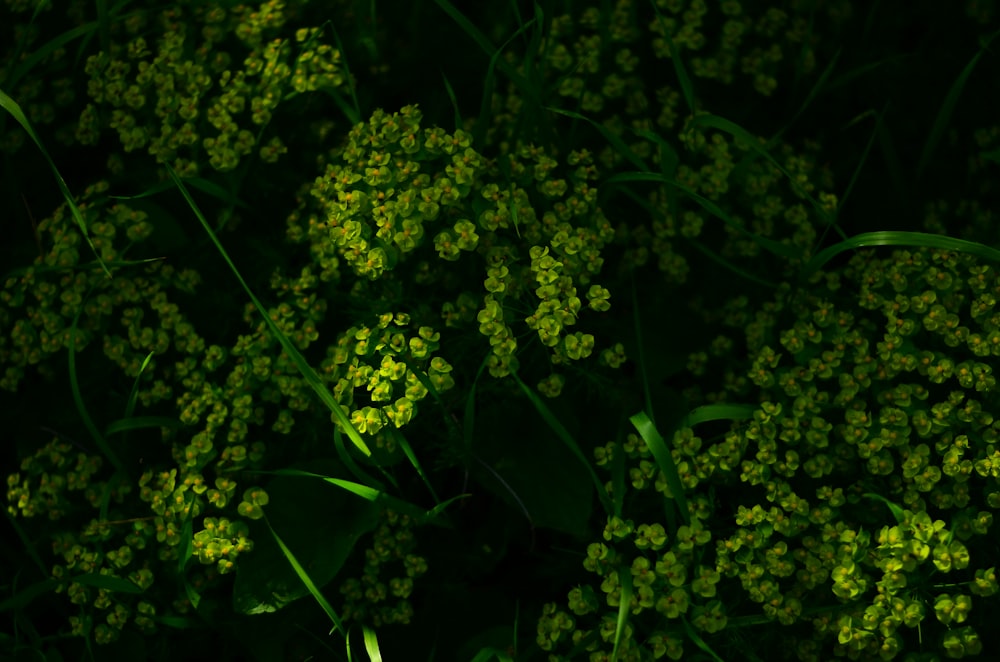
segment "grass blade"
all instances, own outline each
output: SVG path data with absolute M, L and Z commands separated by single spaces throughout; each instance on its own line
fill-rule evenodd
M 123 475 L 129 475 L 122 462 L 113 451 L 105 438 L 101 433 L 90 416 L 83 399 L 76 370 L 76 337 L 79 317 L 82 310 L 82 305 L 74 317 L 69 330 L 68 364 L 71 393 L 78 412 L 85 426 L 99 449 L 115 468 L 119 472 Z
M 843 48 L 839 48 L 833 57 L 810 90 L 800 107 L 788 121 L 781 130 L 776 133 L 768 142 L 768 146 L 774 146 L 795 122 L 807 109 L 818 96 L 823 92 L 823 88 L 834 71 L 842 53 Z
M 60 584 L 60 581 L 52 578 L 34 583 L 16 594 L 0 602 L 0 613 L 13 610 L 21 610 L 36 598 L 52 591 Z
M 798 188 L 793 177 L 769 152 L 766 147 L 761 145 L 759 140 L 744 128 L 731 121 L 710 113 L 705 113 L 694 117 L 693 122 L 694 126 L 706 126 L 728 133 L 738 140 L 743 142 L 751 149 L 756 152 L 780 171 L 788 180 L 796 191 L 808 200 L 816 210 L 820 217 L 829 225 L 833 224 L 834 220 L 830 215 L 812 195 Z
M 114 434 L 142 429 L 159 428 L 178 429 L 184 426 L 177 418 L 153 416 L 141 416 L 139 417 L 124 418 L 113 422 L 105 428 L 104 434 L 109 437 Z
M 135 594 L 141 594 L 145 590 L 129 580 L 114 576 L 95 573 L 87 573 L 71 577 L 70 581 L 100 589 L 102 589 L 112 592 Z
M 687 619 L 682 616 L 682 621 L 684 626 L 685 632 L 689 639 L 700 649 L 708 655 L 709 655 L 714 662 L 724 662 L 723 658 L 722 658 L 712 650 L 696 630 L 692 627 Z
M 222 256 L 253 303 L 269 328 L 310 386 L 333 414 L 337 421 L 354 444 L 367 457 L 371 456 L 370 450 L 339 404 L 313 369 L 293 344 L 271 319 L 263 305 L 253 293 L 232 261 L 201 211 L 172 167 L 167 165 L 168 173 Z
M 919 180 L 930 161 L 951 120 L 952 116 L 966 84 L 980 58 L 987 52 L 990 42 L 999 35 L 1000 30 L 987 37 L 982 39 L 980 49 L 964 68 L 950 88 L 944 99 L 933 124 L 917 164 L 916 177 Z
M 754 283 L 770 289 L 776 289 L 781 286 L 777 283 L 763 279 L 747 271 L 728 260 L 695 239 L 688 239 L 687 241 L 698 250 L 710 259 L 726 269 L 741 277 Z
M 902 524 L 905 518 L 904 511 L 899 505 L 878 494 L 869 492 L 863 494 L 866 498 L 881 501 L 888 507 L 898 524 Z
M 872 147 L 876 139 L 882 130 L 884 116 L 888 103 L 880 113 L 876 114 L 876 124 L 871 136 L 863 151 L 860 159 L 852 174 L 847 186 L 842 194 L 839 198 L 839 207 L 843 207 L 849 198 L 858 179 Z
M 664 33 L 664 37 L 667 42 L 670 52 L 670 58 L 673 64 L 676 75 L 684 97 L 689 109 L 689 111 L 693 116 L 697 111 L 697 103 L 692 82 L 686 71 L 678 51 L 663 17 L 656 2 L 651 2 Z
M 646 171 L 647 172 L 622 172 L 605 179 L 604 186 L 612 184 L 644 181 L 660 183 L 674 187 L 689 197 L 711 214 L 721 220 L 730 227 L 748 237 L 763 248 L 776 255 L 788 259 L 800 259 L 803 255 L 802 249 L 775 241 L 751 232 L 733 219 L 715 203 L 679 183 L 660 174 Z
M 621 591 L 619 609 L 617 618 L 613 649 L 611 658 L 613 662 L 618 659 L 619 651 L 628 621 L 630 610 L 633 591 L 631 568 L 628 564 L 623 562 L 618 569 L 619 584 L 621 587 Z
M 556 435 L 567 447 L 586 467 L 596 487 L 599 499 L 607 514 L 612 514 L 614 509 L 613 505 L 603 483 L 598 476 L 594 468 L 571 435 L 548 407 L 530 387 L 522 381 L 516 373 L 511 373 L 518 385 L 550 428 L 554 431 Z
M 428 510 L 365 484 L 297 469 L 281 469 L 266 471 L 251 471 L 247 473 L 255 474 L 297 477 L 316 478 L 335 486 L 373 503 L 379 502 L 393 509 L 406 514 L 421 522 L 433 521 L 443 511 L 443 507 L 463 497 L 455 497 Z
M 379 648 L 376 633 L 369 627 L 366 624 L 363 628 L 363 636 L 366 652 L 367 652 L 371 662 L 382 662 L 382 657 Z
M 605 126 L 581 114 L 572 111 L 551 107 L 545 107 L 546 110 L 588 123 L 596 129 L 615 149 L 617 153 L 623 156 L 640 170 L 647 173 L 649 169 L 645 163 L 621 138 Z
M 55 177 L 58 186 L 74 218 L 84 237 L 105 273 L 110 280 L 111 273 L 94 246 L 87 228 L 87 224 L 75 202 L 66 183 L 56 167 L 55 164 L 18 104 L 0 89 L 0 106 L 10 114 L 22 127 L 35 143 L 47 162 Z
M 339 617 L 311 579 L 308 574 L 285 544 L 267 519 L 265 514 L 264 519 L 271 533 L 282 552 L 298 576 L 317 602 L 328 616 L 334 625 L 335 630 L 340 630 L 346 637 L 347 631 Z
M 402 433 L 394 427 L 389 429 L 390 434 L 403 451 L 411 465 L 415 470 L 422 480 L 430 493 L 436 504 L 441 503 L 431 482 L 422 467 L 411 445 Z
M 843 252 L 869 246 L 901 246 L 934 248 L 971 254 L 986 260 L 1000 262 L 1000 252 L 983 244 L 936 234 L 902 231 L 879 231 L 857 235 L 821 251 L 804 266 L 801 278 L 807 278 L 837 255 Z
M 452 104 L 454 115 L 454 129 L 458 130 L 463 128 L 463 123 L 460 109 L 458 103 L 456 94 L 447 76 L 442 71 L 442 77 L 446 92 Z
M 679 427 L 693 427 L 698 424 L 718 420 L 739 420 L 751 418 L 757 408 L 753 405 L 738 405 L 719 404 L 697 407 L 687 414 Z
M 683 487 L 677 468 L 669 449 L 647 413 L 643 411 L 630 417 L 631 422 L 652 453 L 660 469 L 664 474 L 667 483 L 685 525 L 690 525 L 690 513 Z

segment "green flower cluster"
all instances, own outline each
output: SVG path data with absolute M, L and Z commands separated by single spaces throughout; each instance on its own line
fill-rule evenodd
M 355 429 L 376 439 L 378 448 L 393 443 L 380 433 L 390 422 L 394 428 L 400 428 L 409 423 L 417 413 L 419 402 L 431 392 L 442 393 L 453 388 L 452 367 L 443 357 L 433 355 L 440 347 L 440 334 L 430 327 L 419 327 L 415 333 L 406 333 L 411 316 L 404 313 L 387 313 L 380 316 L 373 328 L 362 325 L 352 327 L 340 335 L 335 345 L 328 348 L 327 357 L 320 366 L 321 375 L 332 385 L 332 392 L 343 407 Z
M 375 628 L 391 624 L 408 624 L 413 616 L 413 607 L 409 599 L 414 589 L 414 582 L 427 572 L 427 560 L 415 554 L 416 542 L 413 520 L 409 516 L 390 510 L 381 512 L 380 522 L 371 535 L 371 544 L 364 552 L 364 567 L 360 577 L 351 578 L 341 584 L 340 592 L 344 599 L 344 606 L 341 611 L 343 621 L 356 621 Z
M 94 261 L 86 261 L 90 250 L 64 204 L 37 226 L 43 252 L 32 266 L 11 273 L 0 291 L 0 326 L 10 332 L 0 337 L 0 364 L 4 369 L 0 389 L 15 392 L 30 367 L 49 377 L 52 373 L 48 358 L 69 348 L 73 337 L 76 351 L 84 350 L 94 339 L 102 337 L 105 355 L 131 377 L 138 376 L 146 354 L 162 355 L 171 345 L 166 329 L 183 323 L 166 294 L 171 290 L 190 291 L 198 281 L 198 275 L 190 270 L 180 271 L 159 262 L 133 267 L 135 275 L 111 282 Z M 153 229 L 143 212 L 106 200 L 107 183 L 101 182 L 85 190 L 78 205 L 98 254 L 105 263 L 115 263 L 148 238 Z M 146 317 L 150 312 L 157 317 L 155 321 Z
M 581 4 L 571 13 L 557 15 L 534 56 L 546 64 L 537 73 L 525 62 L 514 61 L 524 76 L 541 75 L 551 93 L 544 103 L 581 112 L 626 146 L 607 144 L 597 159 L 606 170 L 631 170 L 640 162 L 651 171 L 660 171 L 676 185 L 653 187 L 639 203 L 651 221 L 623 223 L 617 230 L 617 241 L 624 248 L 622 271 L 653 262 L 671 283 L 684 283 L 691 275 L 690 248 L 703 248 L 703 240 L 733 265 L 759 264 L 763 238 L 772 238 L 799 251 L 812 251 L 821 227 L 828 222 L 837 204 L 829 172 L 817 166 L 819 145 L 811 142 L 797 147 L 781 141 L 766 143 L 774 162 L 760 158 L 752 146 L 726 132 L 699 126 L 700 111 L 686 118 L 679 82 L 649 89 L 650 67 L 662 70 L 662 59 L 671 57 L 665 36 L 667 31 L 708 99 L 716 91 L 709 81 L 727 84 L 726 95 L 740 94 L 739 83 L 745 74 L 759 94 L 770 95 L 779 78 L 814 74 L 816 30 L 837 32 L 850 13 L 849 2 L 826 3 L 811 16 L 801 7 L 787 10 L 732 1 L 715 7 L 699 0 L 657 2 L 655 12 L 649 3 L 621 0 L 609 7 Z M 496 95 L 488 138 L 503 153 L 514 152 L 517 138 L 531 129 L 520 123 L 536 101 L 524 97 L 512 83 L 504 95 Z
M 585 306 L 599 313 L 609 309 L 609 291 L 593 281 L 603 266 L 601 251 L 615 233 L 597 205 L 596 170 L 588 152 L 573 152 L 567 156 L 568 177 L 559 177 L 559 164 L 541 149 L 525 145 L 491 163 L 472 148 L 469 135 L 460 130 L 450 134 L 438 128 L 421 128 L 421 113 L 412 105 L 393 114 L 377 111 L 368 122 L 354 126 L 344 147 L 335 154 L 309 192 L 318 204 L 313 210 L 304 207 L 289 218 L 288 235 L 293 242 L 308 242 L 322 280 L 344 281 L 343 268 L 352 273 L 351 297 L 357 301 L 391 302 L 411 299 L 408 285 L 444 298 L 440 311 L 447 327 L 462 329 L 478 321 L 479 332 L 490 340 L 489 373 L 500 378 L 518 369 L 516 310 L 533 310 L 523 321 L 548 351 L 552 365 L 585 358 L 595 350 L 594 335 L 572 330 Z M 558 394 L 559 377 L 548 378 L 545 391 Z M 482 279 L 485 292 L 466 289 L 472 279 Z M 427 311 L 420 311 L 420 319 L 430 319 Z
M 1000 355 L 1000 280 L 993 269 L 966 255 L 937 250 L 898 251 L 886 259 L 860 252 L 829 289 L 821 275 L 808 293 L 787 289 L 746 330 L 754 358 L 747 376 L 762 400 L 751 419 L 710 442 L 682 428 L 669 447 L 690 507 L 691 522 L 671 533 L 641 505 L 656 501 L 632 496 L 630 510 L 608 521 L 603 541 L 590 545 L 584 567 L 601 576 L 601 594 L 585 587 L 570 593 L 569 612 L 550 604 L 539 623 L 539 645 L 548 650 L 608 650 L 628 569 L 635 646 L 666 633 L 677 643 L 652 654 L 680 659 L 685 631 L 670 620 L 690 612 L 691 624 L 708 636 L 732 622 L 757 622 L 762 618 L 784 625 L 811 624 L 814 636 L 797 639 L 784 650 L 800 660 L 897 658 L 918 638 L 952 658 L 976 655 L 982 648 L 981 633 L 997 614 L 995 558 L 992 549 L 993 510 L 1000 505 L 1000 422 L 994 419 L 996 380 L 989 358 Z M 610 444 L 596 451 L 597 464 L 611 468 L 616 453 L 626 453 L 626 486 L 659 498 L 675 496 L 643 443 L 631 436 L 624 445 Z M 580 617 L 591 613 L 604 620 L 598 637 Z M 726 638 L 705 638 L 711 644 L 725 645 Z
M 33 126 L 49 133 L 62 145 L 74 142 L 76 103 L 80 91 L 75 83 L 66 46 L 53 43 L 57 35 L 50 32 L 49 26 L 59 25 L 58 30 L 79 29 L 88 21 L 83 3 L 72 2 L 54 11 L 55 5 L 16 0 L 3 0 L 0 9 L 0 88 L 17 102 Z M 0 118 L 0 152 L 11 155 L 32 142 L 26 132 L 4 113 Z
M 300 28 L 292 39 L 277 36 L 297 3 L 269 0 L 258 7 L 220 2 L 174 4 L 168 9 L 143 9 L 116 23 L 110 50 L 90 56 L 85 64 L 90 102 L 81 114 L 76 138 L 84 145 L 96 144 L 105 129 L 116 131 L 125 152 L 144 150 L 185 177 L 197 175 L 205 162 L 217 171 L 232 171 L 250 154 L 256 152 L 264 163 L 274 163 L 287 149 L 276 134 L 263 143 L 262 136 L 278 105 L 296 95 L 319 90 L 331 91 L 347 83 L 346 72 L 341 68 L 339 51 L 322 42 L 319 28 Z
M 268 496 L 257 488 L 246 489 L 242 501 L 235 501 L 237 471 L 258 466 L 265 450 L 261 442 L 244 443 L 250 422 L 257 422 L 264 412 L 250 410 L 251 397 L 228 393 L 205 377 L 221 365 L 222 349 L 205 343 L 172 300 L 174 293 L 194 291 L 199 279 L 194 271 L 179 272 L 159 261 L 116 268 L 115 279 L 109 279 L 95 261 L 86 262 L 81 232 L 64 206 L 38 225 L 39 239 L 46 252 L 33 265 L 10 276 L 0 291 L 0 320 L 7 333 L 0 338 L 0 363 L 3 367 L 2 388 L 16 392 L 30 369 L 49 379 L 55 375 L 54 358 L 73 345 L 77 362 L 92 362 L 126 393 L 133 384 L 136 406 L 175 417 L 189 427 L 204 417 L 205 426 L 198 432 L 161 427 L 143 454 L 152 459 L 137 482 L 119 458 L 73 453 L 67 444 L 54 442 L 23 461 L 20 471 L 7 477 L 10 512 L 26 518 L 45 516 L 60 523 L 47 527 L 57 560 L 51 572 L 81 611 L 74 621 L 73 632 L 106 643 L 114 640 L 128 621 L 147 631 L 157 617 L 190 610 L 190 599 L 177 597 L 167 582 L 160 591 L 150 590 L 154 576 L 173 575 L 191 556 L 214 566 L 208 571 L 182 571 L 185 581 L 202 591 L 234 568 L 237 555 L 252 548 L 243 519 L 259 519 Z M 130 265 L 125 256 L 148 237 L 152 229 L 144 214 L 105 199 L 106 182 L 88 188 L 78 205 L 99 255 L 108 264 Z M 151 458 L 161 455 L 160 444 L 174 462 L 173 468 Z M 220 447 L 213 442 L 219 430 L 226 430 L 227 443 Z M 106 583 L 89 584 L 80 577 L 106 576 Z M 126 450 L 113 438 L 108 446 L 113 454 Z M 199 517 L 211 508 L 224 517 Z M 135 492 L 139 499 L 125 500 L 124 495 Z M 97 338 L 103 351 L 94 353 Z M 73 500 L 75 490 L 86 498 Z

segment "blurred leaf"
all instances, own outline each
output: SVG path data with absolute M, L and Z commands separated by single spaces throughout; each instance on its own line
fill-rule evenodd
M 268 521 L 316 585 L 321 589 L 335 578 L 360 537 L 376 527 L 379 507 L 322 481 L 282 475 L 270 480 L 264 488 L 271 499 L 265 509 Z M 252 521 L 251 526 L 254 551 L 239 560 L 233 599 L 235 610 L 240 613 L 255 614 L 275 611 L 310 593 L 262 521 Z M 329 474 L 342 473 L 335 461 L 316 461 L 300 467 L 302 471 L 317 471 Z

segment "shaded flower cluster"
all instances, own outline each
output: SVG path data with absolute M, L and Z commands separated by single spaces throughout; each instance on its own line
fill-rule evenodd
M 462 328 L 478 322 L 479 332 L 490 341 L 489 373 L 500 378 L 519 368 L 516 310 L 534 310 L 522 320 L 547 350 L 553 366 L 586 357 L 595 350 L 594 335 L 572 330 L 585 306 L 598 313 L 609 309 L 610 291 L 593 281 L 603 266 L 601 251 L 615 233 L 597 205 L 596 170 L 588 152 L 573 152 L 567 158 L 569 177 L 559 177 L 559 164 L 538 147 L 524 146 L 492 163 L 472 148 L 469 135 L 460 130 L 450 134 L 438 128 L 421 128 L 421 111 L 412 105 L 392 114 L 377 111 L 368 122 L 354 126 L 343 149 L 338 150 L 310 191 L 319 208 L 299 210 L 288 219 L 288 237 L 293 241 L 308 241 L 322 280 L 352 283 L 351 298 L 373 301 L 408 299 L 407 280 L 423 291 L 434 287 L 435 298 L 446 296 L 440 311 L 447 327 Z M 471 279 L 482 279 L 485 292 L 467 289 Z M 549 393 L 558 393 L 557 380 L 550 378 Z
M 160 163 L 170 164 L 182 177 L 196 176 L 206 164 L 218 171 L 232 171 L 251 153 L 267 164 L 276 162 L 287 149 L 277 134 L 264 139 L 264 132 L 279 104 L 297 95 L 320 90 L 331 91 L 346 84 L 347 77 L 340 63 L 340 52 L 325 43 L 319 28 L 299 28 L 293 39 L 278 36 L 297 3 L 271 0 L 256 7 L 226 3 L 178 3 L 165 10 L 140 10 L 117 26 L 110 51 L 89 56 L 86 65 L 90 103 L 82 110 L 76 138 L 84 145 L 96 144 L 103 130 L 114 129 L 126 153 L 144 149 Z
M 856 254 L 834 288 L 824 288 L 824 276 L 808 291 L 785 290 L 758 325 L 746 328 L 755 359 L 747 375 L 762 400 L 751 418 L 710 442 L 683 428 L 669 446 L 691 510 L 691 522 L 672 533 L 655 519 L 644 520 L 641 506 L 609 520 L 603 541 L 590 545 L 585 567 L 600 576 L 603 596 L 584 587 L 570 594 L 570 613 L 551 605 L 539 623 L 539 644 L 548 650 L 567 645 L 602 647 L 579 618 L 590 612 L 604 615 L 604 647 L 613 633 L 624 570 L 630 568 L 634 637 L 643 642 L 665 631 L 682 642 L 685 632 L 669 621 L 691 610 L 691 624 L 710 636 L 727 622 L 765 618 L 783 625 L 810 624 L 814 633 L 785 648 L 789 656 L 802 660 L 895 658 L 912 649 L 917 634 L 953 659 L 982 651 L 982 630 L 996 614 L 997 583 L 991 544 L 993 511 L 1000 503 L 997 464 L 996 380 L 989 358 L 1000 354 L 1000 315 L 995 308 L 1000 286 L 995 270 L 968 255 L 928 249 L 898 252 L 882 259 L 869 252 Z M 675 497 L 645 445 L 632 436 L 623 446 L 612 443 L 596 452 L 597 464 L 612 468 L 616 453 L 626 453 L 626 487 L 662 497 Z M 661 653 L 680 660 L 679 643 Z M 665 612 L 657 601 L 670 601 Z

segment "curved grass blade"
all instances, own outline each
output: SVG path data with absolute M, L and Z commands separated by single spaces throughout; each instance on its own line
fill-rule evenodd
M 393 436 L 395 441 L 403 451 L 411 465 L 415 470 L 422 480 L 430 493 L 436 504 L 440 502 L 431 482 L 422 467 L 412 447 L 404 435 L 394 427 L 389 428 L 389 434 Z
M 465 33 L 476 42 L 479 46 L 491 59 L 495 57 L 498 50 L 486 35 L 482 32 L 460 11 L 448 0 L 434 0 L 437 5 L 454 21 L 458 24 Z M 503 58 L 497 58 L 497 67 L 510 79 L 526 98 L 536 105 L 540 105 L 536 89 Z M 530 20 L 525 27 L 532 22 Z
M 949 124 L 960 97 L 968 80 L 980 59 L 988 50 L 990 42 L 999 35 L 1000 30 L 981 40 L 981 46 L 979 50 L 967 64 L 949 89 L 943 101 L 924 146 L 917 165 L 916 178 L 919 180 L 930 161 Z
M 763 279 L 751 273 L 731 262 L 695 239 L 688 239 L 687 241 L 698 250 L 716 263 L 744 279 L 764 287 L 771 289 L 776 289 L 781 286 L 777 283 Z
M 788 180 L 793 188 L 810 202 L 821 218 L 829 225 L 834 225 L 835 220 L 813 196 L 796 185 L 793 177 L 770 153 L 765 146 L 761 145 L 759 140 L 745 129 L 731 121 L 710 113 L 704 113 L 694 117 L 693 121 L 694 125 L 714 128 L 728 133 L 738 140 L 742 141 L 751 149 L 756 152 L 780 171 Z M 838 228 L 842 235 L 846 237 Z
M 350 473 L 365 484 L 380 490 L 385 490 L 381 482 L 359 467 L 348 451 L 343 441 L 343 436 L 339 428 L 334 428 L 334 445 L 340 459 L 344 464 Z M 394 485 L 398 490 L 398 485 Z
M 263 305 L 253 293 L 232 261 L 216 235 L 174 169 L 167 164 L 168 173 L 222 256 L 253 303 L 269 328 L 310 386 L 332 413 L 334 417 L 357 448 L 368 457 L 372 456 L 370 450 L 339 404 L 313 369 L 293 344 L 271 319 Z
M 458 103 L 456 94 L 447 76 L 442 71 L 442 77 L 446 92 L 451 102 L 454 114 L 454 127 L 456 131 L 463 127 L 463 123 L 460 109 Z
M 120 419 L 113 422 L 106 427 L 104 432 L 105 436 L 110 436 L 114 434 L 135 430 L 157 428 L 179 429 L 184 426 L 180 421 L 175 418 L 154 416 L 142 416 Z
M 623 156 L 640 170 L 647 173 L 649 169 L 645 163 L 621 138 L 605 126 L 581 114 L 572 111 L 546 106 L 545 110 L 566 116 L 576 120 L 586 122 L 592 126 L 614 147 L 618 154 Z
M 105 438 L 98 429 L 90 415 L 84 402 L 77 375 L 75 358 L 76 354 L 76 337 L 79 317 L 82 310 L 82 305 L 74 317 L 69 330 L 68 364 L 71 393 L 78 412 L 86 428 L 99 449 L 115 468 L 119 472 L 123 475 L 129 475 L 122 462 L 113 451 Z
M 34 544 L 15 517 L 8 508 L 4 508 L 3 511 L 9 523 L 15 531 L 27 555 L 38 568 L 42 576 L 50 577 L 50 568 L 43 562 L 36 549 Z
M 98 23 L 94 21 L 76 27 L 61 34 L 47 42 L 23 59 L 16 58 L 8 61 L 19 63 L 2 83 L 9 89 L 15 89 L 18 82 L 38 64 L 73 40 L 90 34 L 98 29 Z
M 628 621 L 631 605 L 633 590 L 631 568 L 629 564 L 623 562 L 618 569 L 619 584 L 621 588 L 620 601 L 612 653 L 612 662 L 615 662 L 618 658 L 620 648 Z
M 682 616 L 681 618 L 687 637 L 700 649 L 712 658 L 713 662 L 725 662 L 722 658 L 712 650 L 696 630 L 692 627 L 687 619 Z
M 757 407 L 753 405 L 736 405 L 719 404 L 697 407 L 687 414 L 679 427 L 693 427 L 698 424 L 718 420 L 740 420 L 751 418 Z
M 554 431 L 556 435 L 567 447 L 586 467 L 596 487 L 599 499 L 605 511 L 609 515 L 613 513 L 614 508 L 604 485 L 598 476 L 594 468 L 571 435 L 548 407 L 530 387 L 522 381 L 516 373 L 511 373 L 520 388 L 550 428 Z
M 513 658 L 504 652 L 491 647 L 482 649 L 472 658 L 471 662 L 488 662 L 495 658 L 500 662 L 513 662 Z
M 656 2 L 651 0 L 652 5 L 663 30 L 665 38 L 669 47 L 672 61 L 677 78 L 690 113 L 693 115 L 697 112 L 697 101 L 694 92 L 694 88 L 690 78 L 687 73 L 663 16 Z
M 666 481 L 685 525 L 690 525 L 690 513 L 683 486 L 675 463 L 665 441 L 660 435 L 652 421 L 646 412 L 642 411 L 630 417 L 631 422 L 652 453 L 660 469 L 664 474 Z
M 878 494 L 869 492 L 870 493 L 864 493 L 863 496 L 870 499 L 881 501 L 888 507 L 898 524 L 902 524 L 905 518 L 904 511 L 899 505 Z
M 61 584 L 60 580 L 52 578 L 34 583 L 16 594 L 0 602 L 0 613 L 13 610 L 21 610 L 37 598 L 52 591 Z
M 837 51 L 811 88 L 800 107 L 788 121 L 768 142 L 769 147 L 774 146 L 795 122 L 807 109 L 818 96 L 823 92 L 823 88 L 832 74 L 842 54 L 843 50 L 841 46 Z M 803 49 L 805 53 L 805 45 L 805 41 Z
M 864 247 L 877 246 L 895 246 L 926 247 L 966 253 L 991 261 L 1000 262 L 1000 252 L 983 244 L 936 234 L 902 231 L 879 231 L 857 235 L 825 249 L 812 258 L 803 268 L 802 278 L 807 278 L 840 253 Z
M 135 379 L 126 405 L 125 416 L 126 419 L 131 418 L 134 412 L 138 396 L 139 387 L 142 375 L 148 366 L 152 359 L 154 352 L 150 351 L 145 358 Z
M 35 143 L 47 162 L 54 175 L 62 195 L 85 239 L 108 278 L 112 278 L 111 273 L 97 251 L 90 236 L 85 219 L 77 206 L 67 185 L 44 146 L 18 104 L 0 89 L 0 106 L 8 112 L 22 127 Z
M 437 516 L 443 510 L 440 503 L 431 510 L 427 510 L 407 501 L 390 495 L 383 491 L 364 484 L 296 469 L 280 469 L 267 471 L 252 471 L 247 473 L 268 475 L 313 478 L 319 479 L 340 488 L 368 501 L 384 503 L 393 509 L 406 514 L 421 522 L 430 521 Z M 443 504 L 447 505 L 462 497 L 454 497 Z
M 707 211 L 724 222 L 728 226 L 746 236 L 766 250 L 780 257 L 791 259 L 800 259 L 803 255 L 803 251 L 799 248 L 781 243 L 756 234 L 748 230 L 733 219 L 715 203 L 681 184 L 660 174 L 646 171 L 644 172 L 625 172 L 616 174 L 609 177 L 604 181 L 604 186 L 622 182 L 652 182 L 669 185 L 676 188 L 696 202 Z
M 336 613 L 304 569 L 273 528 L 265 515 L 264 519 L 267 526 L 282 552 L 298 576 L 317 602 L 328 616 L 334 625 L 334 630 L 339 630 L 343 633 L 346 640 L 347 631 L 344 627 L 342 622 Z
M 513 40 L 533 23 L 533 19 L 525 24 L 498 48 L 493 49 L 484 79 L 483 90 L 480 106 L 480 111 L 474 134 L 474 144 L 481 146 L 485 144 L 486 134 L 491 123 L 493 94 L 495 85 L 495 71 L 499 63 L 502 67 L 506 62 L 500 58 L 502 53 Z
M 463 439 L 466 451 L 471 454 L 474 434 L 476 390 L 479 380 L 483 372 L 487 365 L 488 357 L 481 364 L 466 399 L 463 423 Z
M 845 205 L 858 179 L 876 139 L 882 130 L 885 112 L 888 107 L 887 103 L 880 113 L 875 114 L 876 124 L 871 136 L 868 141 L 846 187 L 839 200 L 839 206 Z
M 615 516 L 621 517 L 624 505 L 626 491 L 625 470 L 625 453 L 621 451 L 621 438 L 619 434 L 619 441 L 613 454 L 611 471 L 612 475 L 612 496 Z
M 334 89 L 328 90 L 331 96 L 349 122 L 353 126 L 361 122 L 361 114 L 359 101 L 357 95 L 355 79 L 352 75 L 343 44 L 335 25 L 332 21 L 327 21 L 331 26 L 338 51 L 341 55 L 341 61 L 345 70 L 351 104 L 349 106 L 341 94 Z M 305 47 L 309 47 L 312 41 L 318 38 L 318 32 L 306 42 Z
M 135 594 L 140 594 L 144 592 L 144 589 L 129 580 L 109 575 L 104 575 L 96 573 L 88 573 L 71 577 L 70 581 L 100 589 L 102 589 L 112 592 Z

